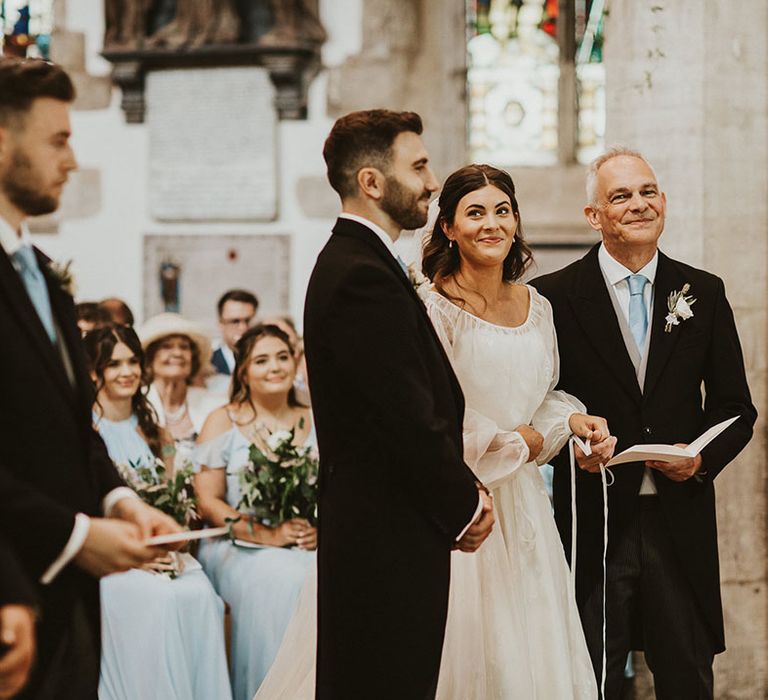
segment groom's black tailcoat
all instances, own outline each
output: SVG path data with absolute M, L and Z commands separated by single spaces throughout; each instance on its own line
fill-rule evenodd
M 34 588 L 17 559 L 14 552 L 2 536 L 0 536 L 0 607 L 8 605 L 23 605 L 31 607 L 38 603 L 34 593 Z M 0 647 L 0 657 L 3 651 Z
M 100 516 L 102 496 L 122 483 L 109 458 L 106 449 L 91 423 L 93 388 L 87 371 L 72 299 L 48 270 L 46 257 L 37 252 L 39 265 L 46 278 L 53 315 L 71 360 L 74 385 L 70 382 L 58 348 L 49 339 L 21 280 L 4 250 L 0 249 L 0 364 L 4 371 L 0 401 L 0 529 L 35 589 L 34 594 L 40 600 L 37 661 L 30 687 L 22 697 L 95 698 L 98 670 L 100 616 L 98 581 L 70 562 L 48 586 L 37 583 L 64 548 L 73 530 L 75 513 Z M 48 695 L 39 695 L 41 683 L 46 685 Z
M 320 453 L 319 512 L 317 697 L 324 699 L 421 699 L 434 696 L 447 610 L 451 547 L 477 507 L 478 493 L 474 476 L 462 460 L 463 395 L 423 305 L 383 241 L 364 225 L 341 218 L 319 256 L 309 284 L 305 309 L 306 356 Z
M 662 518 L 675 555 L 691 585 L 696 605 L 709 633 L 713 654 L 722 651 L 725 643 L 720 595 L 714 478 L 748 444 L 757 415 L 746 380 L 743 358 L 733 314 L 726 297 L 723 283 L 718 277 L 670 258 L 659 251 L 653 307 L 648 328 L 651 335 L 644 388 L 641 392 L 600 267 L 596 245 L 585 257 L 559 271 L 533 280 L 533 285 L 552 303 L 560 356 L 560 388 L 582 399 L 590 413 L 606 417 L 611 433 L 618 438 L 617 453 L 637 443 L 690 443 L 709 427 L 737 414 L 740 418 L 702 452 L 702 474 L 682 482 L 673 481 L 653 470 Z M 581 605 L 602 580 L 603 512 L 601 477 L 577 469 L 577 598 Z M 638 513 L 644 464 L 632 463 L 614 467 L 615 483 L 609 487 L 609 552 Z M 567 553 L 570 549 L 571 531 L 570 479 L 567 449 L 555 461 L 554 494 L 556 520 Z M 689 283 L 689 294 L 696 298 L 693 317 L 665 332 L 668 295 Z M 642 648 L 642 640 L 635 637 L 635 648 Z

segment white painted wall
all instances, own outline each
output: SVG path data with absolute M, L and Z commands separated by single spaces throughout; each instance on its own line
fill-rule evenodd
M 324 177 L 325 169 L 320 149 L 333 121 L 326 116 L 327 73 L 321 72 L 310 87 L 308 120 L 304 121 L 282 121 L 277 129 L 279 217 L 275 222 L 220 224 L 170 224 L 153 221 L 148 214 L 147 183 L 147 129 L 145 125 L 126 125 L 120 106 L 120 91 L 115 88 L 110 108 L 102 110 L 72 112 L 73 144 L 81 167 L 101 171 L 101 210 L 90 218 L 63 221 L 58 236 L 38 235 L 36 242 L 55 259 L 72 260 L 77 281 L 79 300 L 94 300 L 113 295 L 124 298 L 140 319 L 142 312 L 142 244 L 144 234 L 242 234 L 287 233 L 292 235 L 291 312 L 300 323 L 306 284 L 317 254 L 329 235 L 332 220 L 306 219 L 299 204 L 298 180 L 303 177 Z M 361 49 L 362 41 L 362 0 L 320 0 L 321 17 L 330 37 L 323 49 L 323 60 L 326 67 L 338 65 Z M 86 33 L 86 66 L 91 74 L 106 75 L 111 65 L 99 56 L 104 28 L 102 0 L 68 0 L 64 16 L 67 30 Z

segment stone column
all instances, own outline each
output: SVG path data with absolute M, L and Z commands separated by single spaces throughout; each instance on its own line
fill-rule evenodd
M 667 226 L 660 246 L 668 253 L 722 277 L 738 323 L 753 398 L 760 414 L 752 443 L 717 479 L 720 560 L 728 651 L 716 659 L 716 698 L 768 698 L 768 589 L 766 585 L 767 514 L 766 447 L 764 420 L 766 409 L 766 346 L 768 286 L 766 267 L 768 260 L 768 102 L 766 92 L 768 65 L 765 36 L 768 25 L 768 6 L 761 0 L 752 0 L 736 5 L 709 0 L 613 0 L 606 26 L 607 108 L 608 143 L 621 143 L 641 149 L 654 165 L 668 200 Z

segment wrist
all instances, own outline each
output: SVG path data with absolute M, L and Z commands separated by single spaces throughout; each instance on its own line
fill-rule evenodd
M 579 431 L 581 421 L 586 417 L 584 413 L 574 412 L 568 416 L 567 422 L 569 430 L 573 434 L 578 434 L 578 429 Z
M 135 513 L 136 509 L 142 506 L 143 502 L 138 498 L 126 496 L 127 497 L 122 498 L 113 505 L 109 514 L 107 517 L 111 517 L 125 520 L 130 519 L 132 514 Z

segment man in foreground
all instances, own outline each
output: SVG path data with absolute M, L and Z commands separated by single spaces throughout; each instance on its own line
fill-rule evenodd
M 0 58 L 0 338 L 0 364 L 6 372 L 0 397 L 0 528 L 39 600 L 37 663 L 23 698 L 39 700 L 96 699 L 100 656 L 99 577 L 146 563 L 163 552 L 143 543 L 150 536 L 179 530 L 170 518 L 142 503 L 120 479 L 99 436 L 91 426 L 93 387 L 86 367 L 67 276 L 31 244 L 25 218 L 55 211 L 68 174 L 77 166 L 70 145 L 69 106 L 74 97 L 73 85 L 63 69 L 47 62 Z

